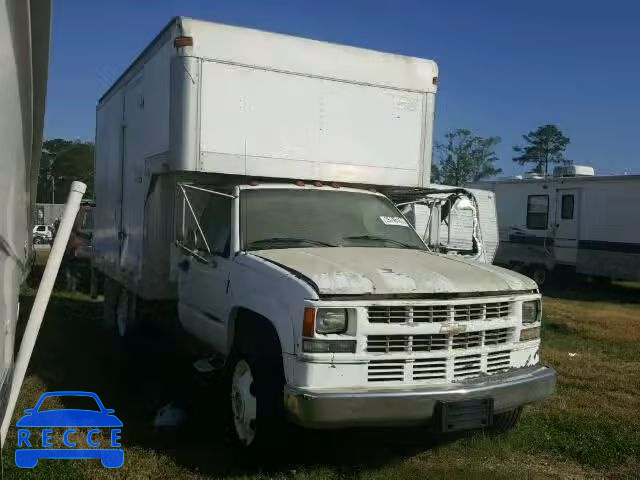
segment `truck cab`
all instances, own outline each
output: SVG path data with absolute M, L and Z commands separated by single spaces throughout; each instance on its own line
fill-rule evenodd
M 283 413 L 295 422 L 310 428 L 337 428 L 358 426 L 424 424 L 436 417 L 446 431 L 487 426 L 496 420 L 515 419 L 522 406 L 551 395 L 555 381 L 554 371 L 539 364 L 541 297 L 533 280 L 509 270 L 431 252 L 390 200 L 376 191 L 318 184 L 253 183 L 225 188 L 181 185 L 185 207 L 174 257 L 177 276 L 179 319 L 185 330 L 228 359 L 233 416 L 239 441 L 250 446 L 259 432 L 261 404 L 272 405 L 271 417 L 279 410 L 278 399 L 264 398 L 284 391 Z M 461 422 L 454 413 L 443 419 L 441 405 L 465 406 L 472 413 Z

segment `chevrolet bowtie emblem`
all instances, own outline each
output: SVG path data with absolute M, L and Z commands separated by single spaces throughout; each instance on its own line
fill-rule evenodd
M 465 332 L 467 328 L 466 329 L 466 325 L 447 324 L 449 325 L 442 325 L 440 331 L 441 334 L 454 335 Z

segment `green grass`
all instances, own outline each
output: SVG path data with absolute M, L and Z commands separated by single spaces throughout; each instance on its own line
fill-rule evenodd
M 187 358 L 160 337 L 148 336 L 134 353 L 125 354 L 115 348 L 110 336 L 101 323 L 102 304 L 79 294 L 59 293 L 52 299 L 13 421 L 20 417 L 23 409 L 31 407 L 44 390 L 81 389 L 97 392 L 108 408 L 113 408 L 124 423 L 125 466 L 117 470 L 105 470 L 98 461 L 41 461 L 34 470 L 18 470 L 12 461 L 17 432 L 12 427 L 3 456 L 5 478 L 216 478 L 255 479 L 278 478 L 306 479 L 505 478 L 638 478 L 640 466 L 640 302 L 629 290 L 637 291 L 635 285 L 619 285 L 594 297 L 584 292 L 562 292 L 545 298 L 545 315 L 543 360 L 557 369 L 559 376 L 558 392 L 552 399 L 527 409 L 518 427 L 508 434 L 496 436 L 480 432 L 438 439 L 422 429 L 362 430 L 335 432 L 297 432 L 287 463 L 265 470 L 250 464 L 226 443 L 219 413 L 224 394 L 215 375 L 205 381 L 192 372 Z M 171 399 L 184 404 L 189 414 L 186 424 L 176 430 L 158 431 L 150 425 L 155 411 Z M 26 292 L 20 314 L 27 314 L 33 292 Z

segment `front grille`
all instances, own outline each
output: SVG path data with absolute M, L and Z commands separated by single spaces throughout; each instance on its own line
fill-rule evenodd
M 496 303 L 492 303 L 486 304 L 486 312 L 485 317 L 487 320 L 496 319 L 501 319 L 509 316 L 510 312 L 510 302 L 498 302 Z
M 512 301 L 484 301 L 480 298 L 475 300 L 453 300 L 433 305 L 371 305 L 366 308 L 370 326 L 364 327 L 365 343 L 364 347 L 367 355 L 367 381 L 378 385 L 427 384 L 439 384 L 464 381 L 482 375 L 491 375 L 511 368 L 511 344 L 516 341 L 515 335 L 517 320 Z
M 510 366 L 510 360 L 511 352 L 507 350 L 507 351 L 490 352 L 487 357 L 487 373 L 494 373 L 508 369 Z
M 369 322 L 374 323 L 403 323 L 409 321 L 410 315 L 409 307 L 399 306 L 372 306 L 368 308 L 368 314 Z
M 467 377 L 476 376 L 481 373 L 481 354 L 476 354 L 474 355 L 465 355 L 455 358 L 454 365 L 454 378 L 458 379 Z
M 373 353 L 413 352 L 428 352 L 436 350 L 443 350 L 447 348 L 448 344 L 447 336 L 442 334 L 422 335 L 409 336 L 403 335 L 371 335 L 367 337 L 367 351 Z
M 482 345 L 483 332 L 466 332 L 454 335 L 452 341 L 452 349 L 465 349 L 479 347 Z
M 416 359 L 413 364 L 413 380 L 416 381 L 427 380 L 446 379 L 446 358 L 424 358 L 420 359 Z
M 367 335 L 367 352 L 374 353 L 420 352 L 428 352 L 440 350 L 463 350 L 485 346 L 491 346 L 508 343 L 513 338 L 513 328 L 503 328 L 483 331 L 467 332 L 453 335 L 439 334 L 409 335 Z
M 494 320 L 508 318 L 510 314 L 510 302 L 491 302 L 487 303 L 479 303 L 450 305 L 446 304 L 438 305 L 394 306 L 368 306 L 368 322 L 373 323 L 384 323 L 388 324 L 399 323 L 431 323 L 455 321 Z
M 403 360 L 393 361 L 384 361 L 372 360 L 368 366 L 368 382 L 385 382 L 404 381 L 404 373 L 405 363 Z
M 503 344 L 508 342 L 512 339 L 513 333 L 513 328 L 502 328 L 500 329 L 489 330 L 485 332 L 484 341 L 484 345 L 487 346 Z
M 435 306 L 413 306 L 413 322 L 425 323 L 444 322 L 448 320 L 450 315 L 450 307 L 446 305 L 439 305 Z

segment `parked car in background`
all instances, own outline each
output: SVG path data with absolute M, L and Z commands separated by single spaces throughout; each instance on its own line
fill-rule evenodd
M 53 227 L 49 225 L 34 225 L 32 232 L 32 239 L 34 244 L 50 244 L 53 242 L 54 232 Z

